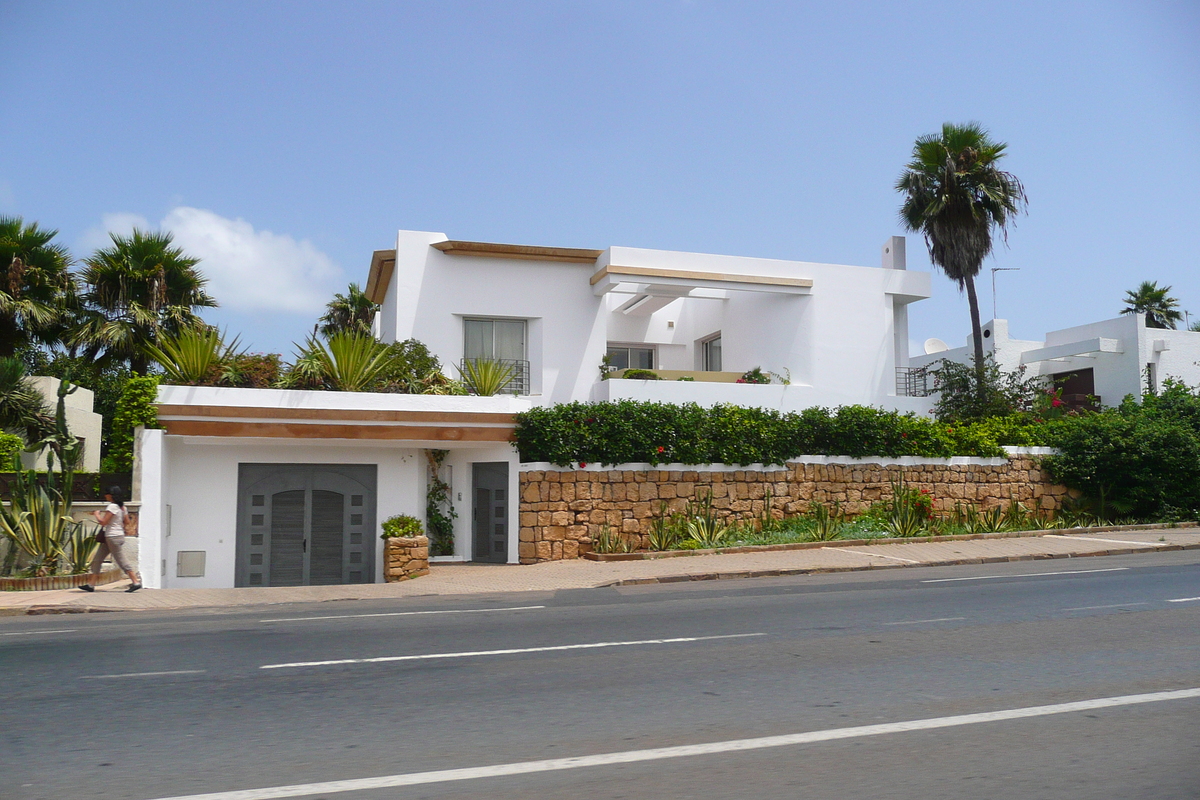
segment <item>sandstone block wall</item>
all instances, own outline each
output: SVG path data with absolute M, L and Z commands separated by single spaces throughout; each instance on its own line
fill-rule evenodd
M 663 502 L 670 512 L 682 512 L 688 502 L 705 496 L 711 491 L 713 509 L 726 520 L 749 520 L 762 515 L 769 498 L 771 514 L 778 517 L 805 513 L 812 502 L 837 503 L 851 515 L 866 511 L 872 503 L 891 497 L 891 484 L 903 480 L 908 486 L 932 493 L 935 511 L 951 512 L 957 502 L 984 510 L 1014 499 L 1032 507 L 1057 510 L 1068 490 L 1053 483 L 1034 458 L 1022 455 L 995 464 L 996 459 L 978 459 L 978 463 L 947 463 L 943 460 L 915 464 L 845 463 L 797 463 L 757 470 L 734 469 L 711 471 L 645 469 L 583 470 L 533 470 L 520 473 L 520 513 L 519 552 L 521 563 L 575 558 L 591 549 L 591 542 L 606 523 L 614 531 L 645 537 Z
M 417 537 L 398 537 L 385 539 L 385 581 L 394 582 L 429 574 L 429 558 L 428 538 L 424 536 Z

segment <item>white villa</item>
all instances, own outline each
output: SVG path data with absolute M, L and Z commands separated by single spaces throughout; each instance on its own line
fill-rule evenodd
M 1000 367 L 1009 372 L 1025 367 L 1026 375 L 1047 377 L 1063 389 L 1063 398 L 1074 404 L 1082 404 L 1089 396 L 1097 398 L 1101 405 L 1116 406 L 1128 395 L 1138 396 L 1147 389 L 1156 391 L 1167 378 L 1175 378 L 1193 386 L 1200 383 L 1200 333 L 1184 330 L 1147 328 L 1143 314 L 1131 314 L 1095 323 L 1049 332 L 1041 342 L 1010 338 L 1008 320 L 994 319 L 981 326 L 985 354 L 991 353 Z M 973 356 L 973 337 L 968 335 L 966 346 L 947 350 L 939 340 L 927 341 L 925 354 L 911 357 L 910 364 L 914 369 L 931 366 L 943 358 L 968 364 Z
M 510 440 L 514 413 L 542 404 L 627 398 L 667 402 L 728 403 L 786 410 L 857 403 L 924 414 L 932 398 L 908 396 L 908 305 L 930 295 L 930 274 L 905 270 L 904 238 L 892 237 L 883 247 L 881 267 L 864 267 L 615 247 L 593 250 L 456 241 L 438 233 L 400 231 L 394 248 L 373 253 L 366 293 L 382 306 L 375 332 L 385 342 L 417 338 L 439 357 L 449 375 L 465 358 L 506 359 L 518 372 L 511 395 L 469 397 L 162 386 L 158 398 L 161 429 L 140 432 L 135 471 L 135 495 L 141 499 L 141 564 L 149 587 L 216 587 L 379 582 L 384 568 L 379 522 L 401 512 L 424 519 L 429 449 L 449 451 L 442 473 L 457 511 L 454 559 L 517 563 L 519 457 Z M 651 368 L 664 380 L 626 380 L 619 371 L 602 381 L 600 367 L 607 354 L 614 368 Z M 779 377 L 770 385 L 737 384 L 738 377 L 756 366 Z

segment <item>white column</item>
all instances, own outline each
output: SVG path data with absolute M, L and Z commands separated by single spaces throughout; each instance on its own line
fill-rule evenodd
M 165 539 L 168 534 L 166 514 L 165 431 L 138 427 L 135 434 L 134 463 L 134 498 L 139 504 L 139 569 L 144 587 L 156 589 L 164 587 L 165 564 L 163 560 L 166 552 Z

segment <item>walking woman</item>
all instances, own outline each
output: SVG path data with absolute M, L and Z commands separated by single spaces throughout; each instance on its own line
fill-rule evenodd
M 78 588 L 88 592 L 93 592 L 105 558 L 110 554 L 117 566 L 129 576 L 131 584 L 125 591 L 132 592 L 142 588 L 140 577 L 132 568 L 123 550 L 125 530 L 126 511 L 124 507 L 124 493 L 120 486 L 112 486 L 105 495 L 106 509 L 91 512 L 102 527 L 102 536 L 98 536 L 99 545 L 91 563 L 91 572 L 88 583 L 83 584 Z

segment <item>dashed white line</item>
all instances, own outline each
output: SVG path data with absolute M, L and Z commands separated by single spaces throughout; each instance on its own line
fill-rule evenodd
M 163 676 L 193 674 L 201 674 L 206 672 L 206 670 L 174 670 L 172 671 L 161 671 L 130 673 L 81 676 L 81 679 L 108 679 Z
M 1051 705 L 1020 708 L 972 714 L 806 732 L 785 735 L 542 760 L 314 783 L 157 798 L 156 800 L 272 800 L 399 787 L 596 767 L 809 744 L 844 739 L 955 727 L 976 724 L 1031 718 L 1165 701 L 1200 698 L 1200 687 L 1181 690 L 1103 698 Z
M 318 616 L 295 618 L 261 619 L 260 623 L 293 622 L 319 620 L 382 617 L 424 615 L 451 614 L 461 614 L 545 609 L 545 605 L 535 605 L 533 606 L 498 608 L 417 611 L 370 613 L 363 614 Z
M 78 629 L 43 629 L 39 630 L 1 633 L 0 636 L 14 636 L 55 634 L 77 632 Z
M 1142 602 L 1137 603 L 1129 603 L 1080 607 L 1062 609 L 1064 611 L 1100 610 L 1102 609 L 1123 608 L 1148 605 L 1150 603 Z
M 768 635 L 764 633 L 745 633 L 741 634 L 695 637 L 684 637 L 630 641 L 602 642 L 567 645 L 493 650 L 381 657 L 354 659 L 345 659 L 261 665 L 259 669 L 274 669 L 391 662 L 472 657 L 605 648 L 627 646 L 671 644 L 763 636 Z
M 1178 603 L 1189 602 L 1193 602 L 1200 601 L 1200 597 L 1189 597 L 1191 598 L 1186 598 L 1168 599 L 1167 602 Z
M 1064 571 L 1045 572 L 1010 575 L 994 575 L 924 580 L 921 583 L 954 582 L 980 580 L 1012 578 L 1038 577 L 1075 574 L 1098 573 L 1128 570 L 1126 566 L 1116 568 Z
M 889 625 L 904 625 L 941 622 L 950 621 L 960 621 L 965 619 L 965 617 L 953 617 L 951 618 L 941 618 L 918 620 L 906 621 L 888 622 L 882 624 Z

